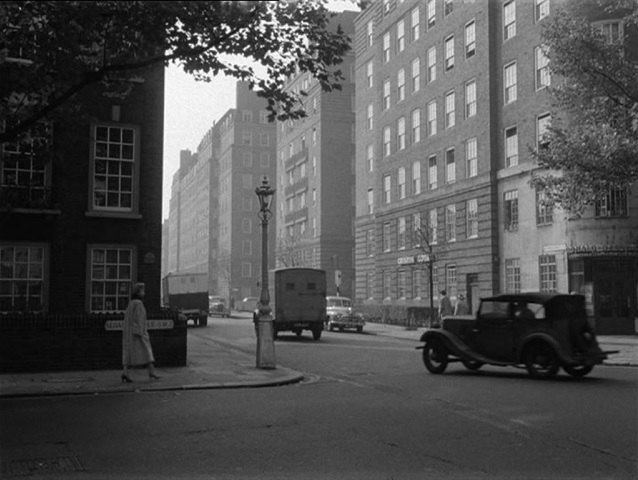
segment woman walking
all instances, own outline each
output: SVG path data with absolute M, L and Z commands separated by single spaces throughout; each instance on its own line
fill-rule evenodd
M 154 357 L 147 328 L 147 317 L 145 308 L 142 301 L 145 295 L 145 283 L 136 283 L 133 287 L 129 304 L 125 313 L 123 324 L 122 349 L 122 360 L 123 368 L 121 379 L 123 383 L 131 383 L 132 381 L 128 374 L 128 368 L 132 366 L 141 365 L 147 365 L 150 379 L 156 379 L 161 378 L 156 375 L 154 364 Z

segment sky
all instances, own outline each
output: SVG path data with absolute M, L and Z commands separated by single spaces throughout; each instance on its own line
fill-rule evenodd
M 205 133 L 213 126 L 213 122 L 219 119 L 230 109 L 235 108 L 235 89 L 236 79 L 232 77 L 220 76 L 215 77 L 212 82 L 208 83 L 196 81 L 177 66 L 171 65 L 165 70 L 165 96 L 163 160 L 163 220 L 168 218 L 172 179 L 179 166 L 180 151 L 187 149 L 194 153 Z M 329 9 L 336 11 L 340 11 L 344 9 L 354 10 L 353 1 L 347 0 L 335 0 L 330 2 Z

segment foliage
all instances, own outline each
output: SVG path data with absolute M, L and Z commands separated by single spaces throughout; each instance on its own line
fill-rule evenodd
M 607 194 L 610 189 L 622 189 L 630 187 L 638 178 L 638 66 L 636 54 L 636 21 L 638 17 L 638 3 L 634 0 L 623 0 L 596 2 L 590 0 L 589 5 L 594 7 L 600 17 L 611 19 L 622 19 L 622 36 L 616 41 L 611 41 L 601 33 L 600 25 L 591 19 L 591 13 L 584 10 L 585 2 L 572 2 L 549 19 L 541 33 L 552 76 L 551 93 L 560 115 L 553 114 L 552 125 L 540 143 L 540 147 L 533 153 L 544 170 L 533 175 L 532 185 L 544 191 L 550 203 L 555 203 L 572 214 L 581 214 L 584 208 Z
M 326 9 L 327 0 L 305 0 L 301 1 L 223 1 L 215 2 L 183 1 L 2 1 L 0 7 L 0 120 L 6 120 L 6 131 L 0 134 L 0 142 L 11 141 L 41 120 L 72 106 L 76 94 L 91 85 L 101 84 L 111 96 L 125 97 L 150 67 L 175 62 L 200 81 L 210 81 L 215 75 L 224 74 L 245 81 L 267 101 L 271 120 L 303 117 L 305 113 L 301 102 L 306 92 L 288 92 L 284 90 L 286 79 L 296 72 L 308 72 L 318 80 L 324 92 L 339 88 L 343 76 L 337 67 L 349 48 L 349 39 L 341 29 L 330 27 L 332 13 Z M 263 73 L 236 60 L 241 57 L 257 62 Z

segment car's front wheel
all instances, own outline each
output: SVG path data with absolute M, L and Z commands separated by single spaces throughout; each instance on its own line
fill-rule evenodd
M 538 342 L 538 341 L 531 344 L 526 348 L 524 356 L 525 365 L 529 375 L 535 378 L 549 378 L 553 376 L 558 372 L 559 366 L 557 355 L 551 346 L 544 342 Z
M 563 368 L 567 374 L 568 373 L 571 376 L 580 378 L 585 376 L 593 370 L 594 366 L 592 365 L 564 365 Z
M 447 350 L 440 340 L 430 340 L 425 345 L 423 351 L 423 361 L 427 370 L 431 373 L 436 374 L 441 374 L 446 370 L 448 363 L 448 355 Z

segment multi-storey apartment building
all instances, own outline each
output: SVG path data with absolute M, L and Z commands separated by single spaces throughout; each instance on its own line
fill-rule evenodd
M 47 148 L 35 151 L 29 138 L 2 146 L 0 154 L 0 312 L 30 312 L 77 315 L 88 313 L 123 312 L 128 304 L 131 284 L 140 280 L 147 284 L 146 305 L 152 310 L 158 310 L 160 302 L 162 162 L 164 76 L 162 65 L 145 74 L 145 81 L 138 84 L 124 100 L 105 96 L 98 85 L 88 88 L 76 97 L 82 110 L 72 117 L 56 120 L 45 128 Z
M 268 122 L 265 101 L 249 90 L 245 83 L 238 82 L 236 89 L 236 108 L 230 110 L 206 133 L 194 154 L 187 150 L 181 151 L 180 166 L 173 179 L 169 212 L 167 273 L 209 273 L 209 292 L 238 300 L 246 296 L 255 296 L 259 291 L 261 252 L 261 225 L 257 215 L 259 207 L 254 188 L 260 185 L 263 175 L 274 180 L 275 158 L 275 123 Z M 274 220 L 270 230 L 270 258 L 274 259 Z
M 636 192 L 610 192 L 608 201 L 591 208 L 579 219 L 568 218 L 565 212 L 543 206 L 541 195 L 530 186 L 531 174 L 539 168 L 529 150 L 537 147 L 552 117 L 548 62 L 541 49 L 541 26 L 560 3 L 555 0 L 491 0 L 483 2 L 462 2 L 450 0 L 394 1 L 372 2 L 355 20 L 357 145 L 356 164 L 356 240 L 355 259 L 357 300 L 385 304 L 429 305 L 428 265 L 432 261 L 435 298 L 439 290 L 446 289 L 452 298 L 464 292 L 473 308 L 480 297 L 499 292 L 534 290 L 585 293 L 589 310 L 600 332 L 635 332 L 637 312 L 637 216 L 630 211 L 638 207 Z
M 319 84 L 307 74 L 293 75 L 287 86 L 290 90 L 307 92 L 306 109 L 307 117 L 294 121 L 279 122 L 277 129 L 277 147 L 278 153 L 276 206 L 277 228 L 277 266 L 308 266 L 327 270 L 328 293 L 350 296 L 353 291 L 354 274 L 353 255 L 353 236 L 354 206 L 353 197 L 354 173 L 354 51 L 344 55 L 343 63 L 338 67 L 345 76 L 341 90 L 323 92 Z M 355 12 L 344 11 L 333 18 L 331 24 L 335 29 L 338 24 L 346 34 L 353 35 Z

